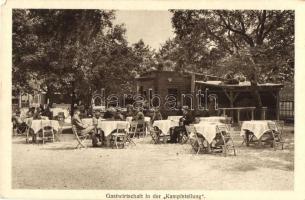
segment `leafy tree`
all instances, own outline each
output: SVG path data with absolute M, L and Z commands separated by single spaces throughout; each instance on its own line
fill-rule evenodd
M 252 90 L 257 99 L 258 106 L 261 106 L 261 102 L 256 85 L 260 82 L 273 81 L 293 80 L 294 62 L 293 64 L 294 50 L 294 12 L 286 10 L 282 11 L 276 10 L 272 10 L 268 11 L 264 10 L 235 10 L 231 11 L 225 10 L 172 10 L 173 15 L 172 22 L 177 37 L 179 41 L 184 41 L 178 43 L 180 47 L 187 50 L 189 57 L 184 64 L 184 66 L 189 65 L 196 71 L 202 67 L 203 62 L 193 62 L 198 60 L 198 55 L 192 51 L 197 52 L 198 46 L 202 48 L 201 54 L 203 59 L 207 59 L 206 63 L 211 72 L 225 72 L 232 69 L 234 73 L 241 72 L 245 74 L 253 87 Z
M 55 92 L 71 93 L 81 95 L 83 99 L 89 100 L 92 92 L 103 87 L 106 91 L 119 92 L 133 89 L 134 72 L 136 67 L 134 49 L 129 47 L 125 37 L 125 28 L 121 25 L 113 26 L 112 21 L 114 18 L 114 11 L 94 10 L 13 10 L 13 84 L 25 92 L 29 92 L 34 88 L 28 83 L 35 79 L 38 90 L 47 88 L 47 95 L 51 96 Z

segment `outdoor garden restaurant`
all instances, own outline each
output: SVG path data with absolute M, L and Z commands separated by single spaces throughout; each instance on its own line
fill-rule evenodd
M 283 140 L 282 136 L 283 122 L 279 120 L 279 92 L 283 85 L 279 84 L 260 84 L 258 88 L 263 105 L 260 109 L 256 108 L 251 100 L 250 85 L 247 81 L 229 84 L 212 76 L 192 73 L 163 72 L 155 71 L 144 74 L 137 78 L 137 93 L 143 96 L 149 103 L 150 109 L 132 109 L 131 105 L 126 113 L 133 113 L 123 117 L 119 120 L 114 120 L 113 116 L 121 109 L 105 108 L 103 102 L 105 95 L 103 89 L 100 95 L 93 95 L 92 101 L 93 115 L 96 110 L 102 111 L 101 116 L 96 121 L 94 117 L 82 118 L 80 123 L 94 127 L 90 133 L 84 135 L 80 134 L 75 124 L 71 124 L 71 117 L 68 110 L 63 108 L 51 108 L 53 115 L 58 120 L 50 120 L 44 116 L 40 119 L 27 118 L 23 120 L 26 128 L 22 129 L 21 125 L 15 126 L 14 133 L 24 134 L 28 143 L 35 137 L 35 143 L 55 142 L 63 130 L 71 130 L 75 136 L 75 142 L 76 148 L 87 147 L 87 140 L 97 133 L 103 133 L 103 137 L 106 141 L 104 147 L 124 148 L 130 145 L 136 145 L 135 141 L 140 137 L 150 137 L 153 144 L 165 143 L 172 140 L 173 135 L 177 136 L 176 142 L 188 144 L 194 149 L 194 153 L 205 152 L 219 152 L 225 155 L 229 154 L 236 155 L 234 143 L 230 133 L 238 127 L 244 144 L 248 146 L 255 145 L 261 145 L 275 149 L 283 149 Z M 167 109 L 172 103 L 182 109 Z M 187 98 L 186 94 L 198 94 L 193 98 Z M 152 109 L 153 105 L 158 103 L 158 109 Z M 106 118 L 106 113 L 112 113 L 112 117 Z M 158 96 L 158 102 L 155 101 Z

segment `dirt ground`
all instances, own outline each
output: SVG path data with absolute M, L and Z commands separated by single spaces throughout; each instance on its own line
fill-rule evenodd
M 241 146 L 242 140 L 238 131 L 232 133 L 237 149 L 237 156 L 228 156 L 205 154 L 195 155 L 190 144 L 152 144 L 150 136 L 145 138 L 135 139 L 136 146 L 130 146 L 124 149 L 98 148 L 92 148 L 88 140 L 89 148 L 85 149 L 75 149 L 76 143 L 72 134 L 62 134 L 62 142 L 48 143 L 44 145 L 26 144 L 23 137 L 13 137 L 12 182 L 13 189 L 132 189 L 159 189 L 163 190 L 174 189 L 226 190 L 293 190 L 294 170 L 294 149 L 293 128 L 285 128 L 285 149 L 275 151 L 269 147 Z

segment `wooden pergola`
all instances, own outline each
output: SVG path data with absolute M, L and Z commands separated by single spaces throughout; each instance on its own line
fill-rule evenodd
M 229 102 L 225 106 L 218 109 L 223 111 L 223 114 L 226 114 L 226 111 L 232 111 L 237 110 L 237 120 L 240 121 L 240 111 L 247 110 L 251 111 L 251 118 L 254 119 L 254 110 L 257 108 L 253 106 L 247 106 L 243 107 L 235 106 L 235 103 L 238 98 L 242 98 L 243 95 L 248 94 L 253 90 L 253 86 L 251 86 L 250 82 L 246 82 L 238 84 L 225 84 L 221 81 L 206 81 L 196 80 L 194 75 L 192 81 L 192 92 L 197 93 L 199 90 L 204 91 L 209 91 L 209 93 L 216 92 L 219 96 L 222 92 Z M 265 119 L 267 110 L 270 105 L 275 104 L 275 118 L 279 121 L 280 113 L 280 97 L 279 92 L 283 86 L 282 84 L 268 83 L 263 84 L 258 84 L 257 88 L 260 94 L 264 94 L 263 97 L 263 106 L 261 109 L 261 119 Z

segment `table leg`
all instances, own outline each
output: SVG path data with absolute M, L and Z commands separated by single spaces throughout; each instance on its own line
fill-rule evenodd
M 246 146 L 249 146 L 249 141 L 250 131 L 246 130 L 245 134 L 246 140 Z

